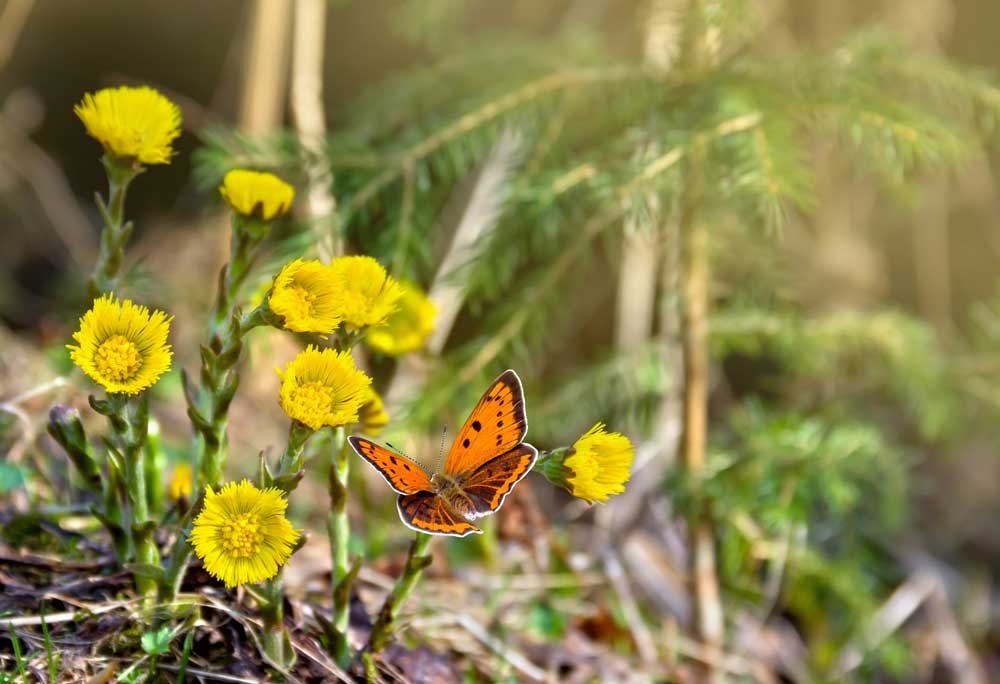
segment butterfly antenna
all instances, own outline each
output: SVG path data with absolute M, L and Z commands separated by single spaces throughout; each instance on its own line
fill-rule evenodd
M 447 424 L 443 428 L 441 442 L 439 450 L 439 454 L 435 470 L 438 472 L 441 470 L 444 453 L 444 449 L 446 436 L 447 432 Z

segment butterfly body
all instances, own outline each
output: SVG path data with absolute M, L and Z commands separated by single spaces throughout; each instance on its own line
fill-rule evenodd
M 453 510 L 467 519 L 477 517 L 476 511 L 473 501 L 463 490 L 461 482 L 456 479 L 442 473 L 436 473 L 431 478 L 431 483 L 434 488 L 434 493 L 445 501 Z
M 507 370 L 496 379 L 477 404 L 456 437 L 440 472 L 430 473 L 416 462 L 361 437 L 353 436 L 348 440 L 356 452 L 376 469 L 399 495 L 397 506 L 401 518 L 406 525 L 421 532 L 457 536 L 482 532 L 471 520 L 497 511 L 515 484 L 530 471 L 537 457 L 537 449 L 522 441 L 528 429 L 520 380 L 514 370 Z

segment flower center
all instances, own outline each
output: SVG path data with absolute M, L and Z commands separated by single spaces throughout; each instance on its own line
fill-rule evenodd
M 229 555 L 238 558 L 244 558 L 255 555 L 259 552 L 263 538 L 258 517 L 250 512 L 230 517 L 222 528 L 222 544 Z
M 318 382 L 309 382 L 295 388 L 292 398 L 292 402 L 297 408 L 297 418 L 306 425 L 323 423 L 327 415 L 331 412 L 334 397 L 332 389 Z
M 304 288 L 298 286 L 292 285 L 288 289 L 290 295 L 288 305 L 293 310 L 289 312 L 293 318 L 298 320 L 313 317 L 314 303 L 317 297 Z
M 342 293 L 340 305 L 342 312 L 342 317 L 348 328 L 360 328 L 371 323 L 372 309 L 375 302 L 373 298 L 359 291 L 348 291 Z
M 104 377 L 117 382 L 122 382 L 130 378 L 139 370 L 141 363 L 141 357 L 136 345 L 122 335 L 114 335 L 106 340 L 98 347 L 95 360 L 98 369 Z

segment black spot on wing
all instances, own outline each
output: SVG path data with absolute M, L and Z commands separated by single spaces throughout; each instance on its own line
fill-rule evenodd
M 481 422 L 477 420 L 472 423 L 472 428 L 477 432 L 481 431 L 482 427 Z
M 470 440 L 467 438 L 463 440 L 463 447 L 468 448 L 470 445 Z

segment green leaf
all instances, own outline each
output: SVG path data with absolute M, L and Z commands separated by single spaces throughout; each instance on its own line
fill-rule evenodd
M 141 639 L 141 645 L 144 652 L 150 655 L 161 655 L 167 653 L 173 636 L 169 627 L 165 626 L 157 630 L 144 633 Z

